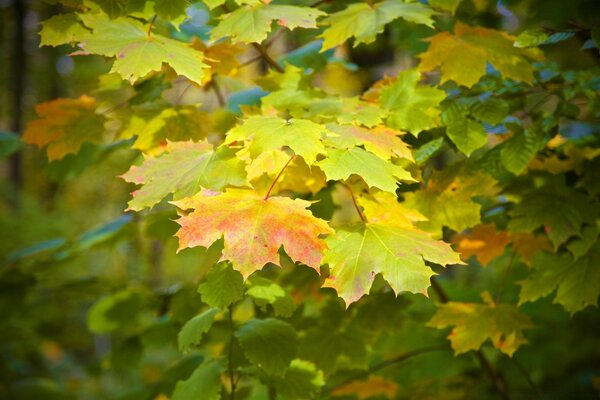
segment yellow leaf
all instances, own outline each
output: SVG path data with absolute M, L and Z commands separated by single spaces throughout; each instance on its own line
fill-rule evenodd
M 504 231 L 496 231 L 495 225 L 489 224 L 482 224 L 474 227 L 470 233 L 457 235 L 453 241 L 457 246 L 456 250 L 461 253 L 461 258 L 465 261 L 472 256 L 476 256 L 479 261 L 484 267 L 488 265 L 490 261 L 499 256 L 503 253 L 510 240 L 508 232 Z

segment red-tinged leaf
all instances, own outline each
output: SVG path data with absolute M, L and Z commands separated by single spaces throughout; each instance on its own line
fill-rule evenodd
M 239 189 L 227 189 L 223 194 L 209 195 L 202 193 L 190 198 L 174 202 L 181 210 L 194 210 L 176 221 L 182 226 L 177 234 L 180 242 L 179 249 L 198 246 L 208 247 L 221 238 L 224 238 L 223 258 L 231 261 L 234 267 L 247 277 L 255 271 L 260 269 L 267 263 L 279 264 L 278 250 L 283 246 L 286 253 L 295 261 L 301 262 L 318 270 L 320 266 L 326 245 L 319 235 L 334 233 L 326 222 L 313 216 L 307 209 L 310 205 L 308 201 L 283 197 L 272 197 L 265 199 L 254 191 Z

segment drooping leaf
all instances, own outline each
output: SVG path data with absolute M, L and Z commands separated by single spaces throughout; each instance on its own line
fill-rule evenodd
M 286 370 L 296 355 L 298 346 L 298 340 L 296 331 L 291 325 L 283 321 L 272 318 L 265 319 L 254 319 L 247 322 L 238 329 L 235 334 L 246 356 L 252 363 L 260 368 L 270 375 L 277 375 L 281 376 L 285 374 Z
M 208 332 L 213 323 L 215 315 L 219 312 L 219 308 L 211 308 L 189 320 L 182 328 L 178 335 L 178 347 L 181 352 L 187 352 L 192 347 L 200 342 L 204 333 Z
M 454 34 L 447 32 L 441 32 L 431 38 L 428 50 L 420 56 L 421 60 L 419 71 L 430 71 L 440 66 L 442 83 L 451 79 L 460 85 L 471 87 L 486 73 L 486 63 L 491 63 L 506 78 L 531 83 L 533 79 L 533 68 L 529 60 L 539 58 L 536 52 L 513 47 L 514 38 L 506 33 L 486 28 L 468 26 L 459 22 L 454 29 Z
M 444 122 L 447 126 L 446 133 L 447 135 L 461 152 L 468 156 L 474 151 L 485 145 L 487 141 L 487 134 L 484 127 L 480 123 L 463 116 Z
M 161 71 L 163 63 L 168 65 L 178 74 L 186 77 L 197 84 L 202 84 L 206 69 L 210 67 L 203 62 L 203 53 L 191 47 L 187 44 L 155 33 L 149 33 L 147 27 L 135 20 L 122 17 L 111 20 L 99 15 L 80 14 L 80 17 L 88 28 L 93 32 L 83 37 L 79 45 L 85 53 L 96 54 L 116 58 L 110 71 L 117 73 L 132 83 L 153 71 Z
M 381 273 L 383 277 L 390 285 L 396 294 L 405 291 L 427 295 L 427 289 L 430 285 L 430 277 L 435 273 L 426 266 L 424 260 L 443 265 L 461 263 L 458 254 L 454 253 L 448 244 L 433 239 L 425 232 L 412 228 L 365 223 L 359 224 L 348 230 L 340 230 L 326 239 L 328 247 L 323 262 L 330 265 L 330 276 L 325 280 L 324 287 L 333 287 L 348 305 L 368 293 L 376 274 Z
M 414 181 L 410 173 L 403 168 L 390 162 L 385 161 L 372 153 L 357 147 L 349 149 L 328 149 L 326 158 L 316 163 L 317 166 L 322 169 L 329 180 L 343 180 L 347 179 L 354 174 L 360 176 L 371 187 L 376 187 L 382 190 L 394 193 L 397 187 L 397 180 Z
M 211 32 L 211 36 L 214 41 L 224 37 L 230 37 L 233 42 L 255 43 L 261 43 L 267 36 L 271 30 L 271 25 L 274 20 L 281 26 L 292 30 L 299 27 L 304 28 L 316 28 L 316 19 L 326 13 L 314 8 L 288 5 L 264 4 L 258 1 L 256 4 L 248 5 L 244 5 L 230 13 L 226 14 L 215 28 Z
M 84 95 L 76 99 L 58 99 L 38 104 L 35 109 L 39 119 L 31 121 L 27 126 L 23 135 L 23 141 L 37 146 L 41 148 L 45 147 L 49 160 L 58 160 L 68 154 L 77 153 L 84 142 L 98 143 L 102 142 L 105 130 L 104 125 L 106 118 L 102 115 L 96 113 L 96 100 L 91 97 Z
M 495 225 L 489 224 L 482 224 L 474 227 L 470 233 L 457 235 L 452 241 L 457 244 L 456 250 L 461 254 L 461 258 L 466 261 L 472 256 L 476 256 L 479 261 L 483 266 L 487 266 L 493 259 L 501 255 L 510 241 L 509 233 L 505 231 L 496 231 Z
M 508 171 L 518 175 L 526 168 L 528 164 L 533 158 L 540 148 L 540 139 L 536 132 L 530 129 L 528 129 L 521 132 L 517 132 L 503 144 L 500 154 L 500 158 L 503 165 Z
M 600 292 L 600 249 L 596 236 L 595 244 L 583 255 L 576 259 L 567 252 L 560 252 L 556 254 L 541 252 L 533 257 L 532 266 L 534 270 L 530 277 L 520 282 L 521 290 L 519 298 L 521 304 L 547 296 L 556 291 L 554 302 L 560 304 L 571 314 L 584 309 L 588 306 L 596 306 Z
M 211 400 L 220 400 L 221 385 L 220 376 L 225 368 L 225 362 L 221 359 L 216 358 L 205 362 L 195 369 L 191 376 L 186 380 L 178 382 L 171 398 L 174 400 L 202 399 Z
M 222 309 L 226 308 L 231 304 L 239 300 L 243 297 L 244 287 L 244 278 L 239 272 L 235 270 L 228 263 L 220 263 L 213 267 L 208 273 L 205 281 L 199 285 L 198 290 L 202 298 L 202 301 L 210 306 Z
M 432 15 L 434 14 L 433 10 L 420 3 L 409 3 L 398 0 L 386 0 L 376 4 L 360 3 L 350 4 L 343 10 L 328 16 L 320 22 L 328 28 L 319 36 L 324 39 L 322 51 L 335 47 L 354 37 L 354 46 L 363 43 L 367 44 L 373 42 L 378 34 L 383 32 L 385 25 L 399 18 L 412 22 L 433 27 Z
M 144 163 L 140 166 L 133 166 L 122 177 L 125 181 L 141 185 L 141 188 L 132 193 L 133 197 L 130 201 L 128 209 L 138 211 L 155 205 L 172 192 L 175 200 L 191 196 L 197 193 L 203 188 L 218 191 L 229 185 L 238 186 L 245 184 L 245 171 L 243 162 L 235 157 L 233 152 L 225 146 L 216 150 L 207 142 L 169 142 L 166 153 L 158 157 L 146 157 Z
M 247 277 L 253 272 L 260 269 L 267 263 L 279 264 L 278 250 L 282 246 L 292 260 L 301 262 L 318 270 L 321 264 L 325 243 L 318 235 L 333 233 L 326 222 L 314 217 L 307 209 L 311 204 L 304 200 L 281 197 L 271 197 L 267 199 L 250 190 L 228 189 L 221 195 L 207 195 L 200 193 L 194 197 L 174 202 L 180 209 L 193 211 L 177 220 L 181 227 L 177 234 L 180 241 L 179 249 L 197 246 L 208 247 L 224 236 L 223 259 L 230 260 L 235 268 Z
M 485 304 L 475 303 L 451 302 L 439 305 L 439 309 L 427 325 L 440 329 L 450 326 L 454 326 L 448 337 L 456 355 L 473 350 L 478 350 L 485 341 L 490 339 L 495 348 L 511 357 L 518 348 L 527 342 L 523 335 L 523 330 L 532 328 L 533 324 L 528 316 L 520 312 L 515 306 L 507 304 L 495 304 L 489 293 L 485 291 L 482 295 Z
M 278 150 L 285 146 L 291 148 L 295 154 L 302 156 L 307 164 L 311 165 L 316 161 L 317 155 L 325 153 L 322 137 L 328 130 L 324 126 L 305 119 L 292 119 L 286 120 L 278 117 L 254 116 L 245 120 L 243 124 L 230 130 L 226 138 L 226 143 L 231 143 L 237 141 L 250 141 L 248 148 L 252 158 L 258 157 L 261 153 L 273 150 Z
M 383 108 L 389 110 L 389 115 L 387 119 L 387 124 L 392 128 L 409 131 L 415 136 L 421 131 L 435 127 L 439 125 L 439 116 L 440 112 L 437 107 L 446 96 L 444 91 L 433 87 L 417 85 L 421 76 L 417 70 L 413 69 L 399 73 L 391 85 L 383 86 L 380 91 L 379 102 Z

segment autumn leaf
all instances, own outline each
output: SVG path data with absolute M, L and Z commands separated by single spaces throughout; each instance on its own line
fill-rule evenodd
M 512 233 L 510 235 L 511 245 L 514 251 L 520 255 L 525 264 L 530 265 L 534 255 L 541 251 L 552 251 L 552 244 L 546 235 L 529 233 Z
M 328 246 L 323 263 L 329 264 L 330 274 L 323 286 L 334 288 L 345 301 L 347 305 L 356 301 L 368 293 L 376 274 L 381 273 L 396 294 L 405 291 L 427 295 L 427 289 L 430 285 L 430 277 L 435 273 L 425 264 L 425 260 L 442 265 L 461 263 L 458 254 L 454 253 L 448 244 L 431 238 L 428 234 L 417 229 L 377 224 L 368 222 L 355 225 L 347 229 L 338 230 L 325 240 Z
M 84 36 L 88 32 L 82 24 L 78 16 L 73 13 L 56 15 L 42 22 L 42 28 L 39 33 L 41 38 L 40 42 L 40 46 L 58 46 L 64 44 L 70 44 L 78 41 L 80 37 Z
M 403 203 L 398 202 L 396 195 L 386 192 L 378 192 L 372 195 L 364 195 L 358 198 L 358 203 L 363 209 L 363 213 L 369 222 L 379 224 L 390 226 L 396 226 L 404 228 L 412 228 L 416 222 L 428 220 L 421 213 L 413 209 L 405 207 Z
M 533 82 L 533 68 L 530 61 L 539 58 L 538 52 L 513 47 L 514 38 L 507 33 L 487 28 L 473 27 L 457 22 L 454 29 L 454 34 L 447 32 L 441 32 L 429 39 L 430 43 L 428 50 L 420 56 L 421 60 L 419 71 L 430 71 L 440 66 L 441 71 L 441 83 L 452 80 L 458 84 L 470 87 L 477 83 L 481 77 L 486 74 L 486 65 L 489 61 L 504 77 L 528 83 Z
M 457 244 L 456 250 L 461 253 L 461 257 L 464 261 L 468 260 L 471 256 L 476 256 L 480 263 L 485 267 L 495 258 L 501 255 L 510 241 L 510 237 L 507 231 L 496 231 L 495 225 L 489 224 L 482 224 L 474 227 L 470 233 L 461 234 L 457 235 L 453 238 L 452 242 Z
M 84 95 L 76 99 L 58 99 L 36 105 L 37 118 L 28 124 L 23 135 L 23 141 L 46 149 L 47 155 L 50 161 L 61 159 L 68 154 L 77 153 L 84 142 L 98 143 L 102 142 L 105 130 L 104 125 L 106 118 L 102 115 L 96 113 L 96 100 L 91 97 Z
M 227 189 L 224 193 L 216 195 L 199 194 L 193 197 L 174 202 L 176 206 L 183 210 L 193 210 L 177 220 L 181 227 L 177 234 L 180 242 L 179 249 L 198 246 L 208 247 L 221 238 L 224 237 L 223 259 L 230 260 L 235 268 L 241 272 L 246 279 L 252 272 L 260 269 L 267 263 L 279 264 L 278 250 L 282 247 L 292 260 L 301 262 L 318 270 L 327 244 L 318 236 L 333 233 L 326 222 L 315 217 L 306 209 L 311 205 L 308 201 L 283 197 L 270 197 L 266 199 L 253 191 L 240 189 Z
M 111 20 L 100 15 L 80 14 L 80 17 L 88 28 L 92 29 L 92 32 L 82 38 L 79 44 L 83 51 L 78 54 L 97 54 L 109 57 L 116 57 L 110 72 L 115 72 L 132 83 L 145 76 L 152 71 L 161 71 L 163 63 L 167 64 L 178 74 L 186 77 L 197 84 L 202 84 L 205 76 L 205 70 L 210 67 L 203 62 L 204 54 L 194 49 L 187 44 L 155 33 L 149 33 L 148 28 L 136 20 L 129 18 L 122 17 Z
M 209 65 L 211 69 L 209 74 L 205 78 L 207 81 L 212 79 L 213 74 L 224 76 L 232 75 L 236 72 L 240 65 L 237 56 L 241 55 L 245 50 L 242 44 L 233 44 L 227 40 L 222 41 L 209 45 L 207 45 L 199 39 L 195 39 L 192 43 L 191 47 L 203 52 L 205 58 L 204 62 Z
M 217 40 L 224 37 L 230 37 L 233 42 L 254 43 L 260 43 L 265 39 L 271 30 L 272 21 L 276 21 L 281 26 L 292 30 L 299 27 L 304 28 L 317 28 L 316 23 L 316 19 L 321 16 L 325 15 L 325 13 L 315 8 L 287 5 L 265 4 L 258 2 L 256 4 L 248 5 L 244 5 L 230 13 L 224 15 L 216 27 L 212 29 L 211 34 L 212 40 Z
M 374 397 L 381 396 L 392 400 L 398 391 L 398 384 L 395 382 L 376 375 L 371 375 L 365 380 L 353 381 L 337 388 L 331 392 L 332 397 L 355 396 L 362 400 L 370 399 Z
M 506 304 L 495 304 L 488 292 L 484 292 L 482 296 L 484 304 L 475 303 L 451 302 L 440 304 L 436 313 L 429 322 L 428 325 L 442 330 L 448 326 L 454 326 L 448 337 L 456 355 L 470 351 L 479 350 L 486 340 L 490 339 L 494 347 L 511 357 L 518 348 L 527 342 L 523 335 L 523 330 L 532 328 L 533 324 L 528 316 L 518 311 L 517 306 Z
M 236 186 L 244 185 L 246 181 L 243 161 L 235 158 L 235 154 L 225 146 L 213 151 L 213 146 L 206 142 L 170 142 L 167 146 L 166 153 L 158 157 L 147 156 L 141 166 L 132 166 L 129 171 L 121 177 L 126 181 L 143 186 L 132 193 L 133 198 L 130 200 L 128 209 L 138 211 L 155 205 L 172 192 L 175 200 L 191 196 L 197 193 L 203 188 L 218 191 L 229 185 Z
M 408 3 L 397 0 L 386 0 L 375 4 L 367 3 L 356 3 L 348 5 L 344 10 L 329 15 L 320 22 L 327 27 L 320 36 L 324 39 L 322 51 L 335 47 L 354 37 L 354 46 L 363 43 L 367 44 L 373 42 L 378 34 L 383 32 L 385 25 L 399 18 L 412 22 L 433 27 L 433 21 L 431 17 L 435 13 L 428 7 L 419 3 Z

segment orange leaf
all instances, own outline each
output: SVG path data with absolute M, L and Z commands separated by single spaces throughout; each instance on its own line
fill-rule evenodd
M 337 397 L 352 395 L 356 396 L 360 399 L 368 399 L 377 396 L 384 396 L 391 400 L 394 397 L 398 389 L 398 384 L 394 382 L 378 376 L 370 376 L 367 380 L 351 382 L 332 391 L 332 396 Z
M 461 258 L 465 261 L 472 256 L 476 256 L 479 261 L 483 266 L 487 266 L 491 260 L 501 255 L 510 241 L 509 234 L 505 231 L 496 231 L 494 225 L 488 224 L 482 224 L 474 227 L 470 233 L 466 234 L 460 234 L 455 237 L 453 242 L 457 244 L 457 251 L 461 253 Z
M 231 261 L 234 267 L 247 277 L 255 271 L 260 269 L 267 263 L 279 264 L 278 250 L 282 247 L 292 260 L 301 262 L 318 270 L 327 244 L 318 236 L 333 233 L 326 222 L 313 216 L 306 208 L 310 206 L 310 202 L 303 200 L 284 197 L 271 197 L 266 200 L 253 191 L 241 189 L 227 189 L 224 193 L 216 195 L 201 193 L 193 197 L 174 202 L 175 205 L 183 210 L 195 210 L 176 221 L 182 226 L 177 233 L 180 241 L 179 249 L 198 246 L 208 247 L 221 238 L 224 238 L 223 258 Z

